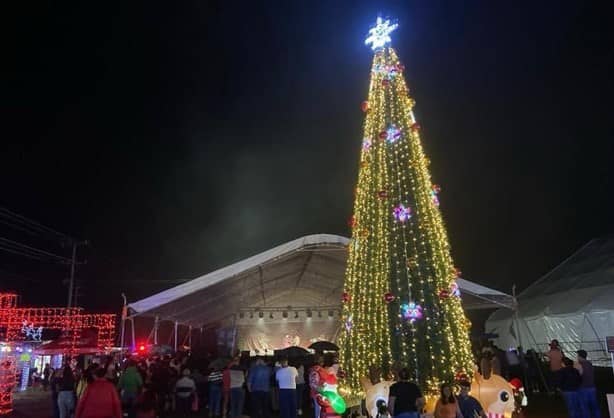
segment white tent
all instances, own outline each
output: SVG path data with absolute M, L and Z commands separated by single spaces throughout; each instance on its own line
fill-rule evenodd
M 554 269 L 518 295 L 518 311 L 498 310 L 492 314 L 486 323 L 486 332 L 498 334 L 498 345 L 502 347 L 516 346 L 520 343 L 524 347 L 545 351 L 548 343 L 553 339 L 559 339 L 565 352 L 572 353 L 581 348 L 588 351 L 593 361 L 607 366 L 608 358 L 605 347 L 605 336 L 614 335 L 614 239 L 596 239 L 591 241 Z
M 324 234 L 306 236 L 289 242 L 136 302 L 129 304 L 132 316 L 149 316 L 196 328 L 216 323 L 236 328 L 243 324 L 248 327 L 264 323 L 302 323 L 309 317 L 315 324 L 321 317 L 326 324 L 339 322 L 327 320 L 339 315 L 349 239 L 340 236 Z M 463 303 L 466 309 L 474 309 L 500 307 L 512 308 L 514 304 L 512 297 L 496 290 L 459 278 L 458 283 L 461 290 Z M 322 331 L 325 327 L 322 323 L 320 329 L 302 332 L 320 333 L 332 338 L 330 329 Z M 283 337 L 292 338 L 289 333 Z M 303 336 L 311 340 L 313 336 Z

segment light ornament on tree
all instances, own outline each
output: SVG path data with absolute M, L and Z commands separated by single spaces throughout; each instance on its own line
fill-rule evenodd
M 372 145 L 372 141 L 371 138 L 364 138 L 362 147 L 364 151 L 369 151 Z
M 386 132 L 386 139 L 389 143 L 393 143 L 397 141 L 401 136 L 401 131 L 394 125 L 390 125 L 388 129 L 384 132 Z
M 353 327 L 353 315 L 349 315 L 344 324 L 344 326 L 346 330 L 347 333 L 350 333 Z
M 390 20 L 384 20 L 379 16 L 376 21 L 376 25 L 369 30 L 369 35 L 365 41 L 365 45 L 371 45 L 371 48 L 374 50 L 381 48 L 391 42 L 390 33 L 397 29 L 398 25 L 397 23 L 391 24 Z
M 453 281 L 450 287 L 450 294 L 455 297 L 460 297 L 461 295 L 460 287 L 456 281 Z
M 430 194 L 431 194 L 431 199 L 433 203 L 436 207 L 439 207 L 440 203 L 438 196 L 441 190 L 440 186 L 436 184 L 435 183 L 432 187 Z
M 410 219 L 411 217 L 411 209 L 410 207 L 406 207 L 402 204 L 397 205 L 393 210 L 393 215 L 397 221 L 403 223 Z
M 423 315 L 423 309 L 420 305 L 413 302 L 409 302 L 409 303 L 401 305 L 401 314 L 403 319 L 408 320 L 411 324 L 418 320 L 422 319 Z

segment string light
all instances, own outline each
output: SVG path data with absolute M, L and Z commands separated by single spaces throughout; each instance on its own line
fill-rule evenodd
M 30 308 L 21 308 L 17 306 L 18 295 L 11 293 L 0 293 L 0 329 L 5 330 L 4 344 L 0 350 L 0 415 L 9 413 L 12 409 L 12 390 L 16 385 L 16 358 L 11 355 L 11 344 L 30 339 L 39 340 L 44 329 L 51 329 L 60 330 L 70 343 L 65 354 L 72 355 L 83 331 L 92 328 L 97 330 L 97 348 L 102 352 L 108 350 L 114 343 L 116 324 L 116 314 L 85 314 L 82 308 L 58 308 L 52 307 Z M 25 374 L 28 368 L 24 362 L 23 370 Z
M 352 243 L 349 247 L 344 293 L 349 296 L 344 304 L 341 319 L 345 329 L 340 335 L 340 361 L 346 377 L 342 390 L 349 400 L 356 400 L 364 395 L 360 382 L 374 367 L 387 375 L 395 363 L 409 368 L 426 393 L 436 393 L 440 384 L 452 380 L 459 371 L 471 375 L 473 360 L 468 334 L 468 322 L 458 297 L 439 298 L 440 289 L 448 289 L 456 296 L 455 279 L 460 275 L 453 263 L 446 229 L 439 208 L 440 187 L 432 183 L 428 168 L 429 162 L 421 145 L 421 129 L 413 112 L 414 100 L 410 98 L 402 72 L 404 68 L 393 49 L 385 45 L 390 41 L 389 33 L 397 27 L 378 18 L 376 27 L 369 32 L 368 42 L 375 51 L 372 67 L 366 113 L 352 223 Z M 381 296 L 391 291 L 396 297 L 392 303 L 386 303 Z M 417 318 L 407 318 L 409 301 L 415 304 L 412 314 Z

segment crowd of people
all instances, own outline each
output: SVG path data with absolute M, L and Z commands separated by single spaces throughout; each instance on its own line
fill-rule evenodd
M 144 356 L 126 359 L 120 362 L 111 357 L 90 362 L 86 367 L 79 367 L 74 361 L 54 371 L 47 364 L 42 373 L 34 372 L 44 390 L 50 390 L 55 418 L 124 418 L 188 417 L 199 413 L 214 418 L 238 418 L 245 414 L 253 418 L 266 418 L 278 413 L 281 418 L 298 418 L 308 406 L 316 418 L 323 418 L 313 383 L 314 375 L 324 364 L 324 359 L 320 357 L 290 361 L 286 358 L 244 357 L 238 356 L 228 360 L 196 361 L 187 355 L 180 353 L 175 356 Z M 601 418 L 597 401 L 593 367 L 585 350 L 579 350 L 575 361 L 566 356 L 557 341 L 553 340 L 545 357 L 549 371 L 543 380 L 545 388 L 556 388 L 562 395 L 570 418 Z M 455 388 L 448 383 L 441 387 L 434 413 L 434 418 L 487 418 L 486 414 L 479 401 L 470 394 L 470 382 L 460 380 Z M 516 377 L 525 381 L 527 387 L 531 387 L 531 375 L 526 364 L 531 355 L 512 350 L 512 355 L 504 354 L 490 343 L 481 349 L 478 365 L 485 379 L 495 373 L 508 378 Z M 395 372 L 395 383 L 391 386 L 386 413 L 396 418 L 418 418 L 425 404 L 421 389 L 412 381 L 409 370 L 401 368 Z M 328 360 L 328 366 L 333 366 L 335 359 Z

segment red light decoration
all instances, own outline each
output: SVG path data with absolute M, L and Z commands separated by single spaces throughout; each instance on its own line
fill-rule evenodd
M 26 336 L 22 331 L 22 327 L 25 322 L 35 327 L 58 330 L 71 342 L 64 354 L 71 356 L 76 353 L 75 348 L 82 335 L 83 331 L 93 329 L 97 330 L 97 346 L 101 353 L 114 345 L 116 322 L 116 314 L 85 314 L 83 308 L 57 308 L 53 307 L 33 308 L 22 308 L 17 306 L 18 295 L 11 293 L 0 293 L 0 329 L 5 330 L 3 341 L 8 343 L 26 340 Z M 16 384 L 16 362 L 14 357 L 2 352 L 0 356 L 0 415 L 10 413 L 12 409 L 12 391 Z
M 390 303 L 394 301 L 396 299 L 394 294 L 390 292 L 386 292 L 388 293 L 384 294 L 384 300 L 386 303 Z

